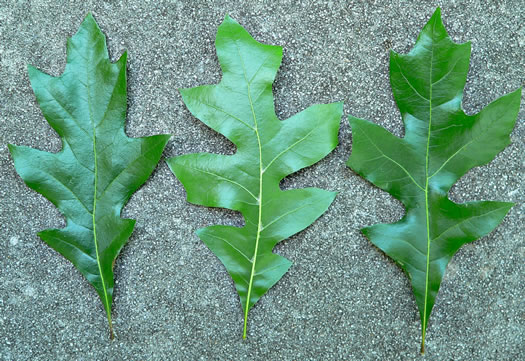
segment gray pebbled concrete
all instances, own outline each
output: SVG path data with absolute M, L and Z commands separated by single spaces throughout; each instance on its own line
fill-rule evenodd
M 288 274 L 260 300 L 250 313 L 249 337 L 242 341 L 242 313 L 234 287 L 223 266 L 194 233 L 197 228 L 212 224 L 241 224 L 240 216 L 234 212 L 187 205 L 183 188 L 163 161 L 149 181 L 131 198 L 122 215 L 137 220 L 135 231 L 116 263 L 116 294 L 113 310 L 116 339 L 110 342 L 101 301 L 76 269 L 37 237 L 38 230 L 63 226 L 63 219 L 50 202 L 25 186 L 15 172 L 5 144 L 12 143 L 57 152 L 61 142 L 43 118 L 31 90 L 26 71 L 28 63 L 56 76 L 64 70 L 66 38 L 74 34 L 87 12 L 91 11 L 108 38 L 111 57 L 115 60 L 127 48 L 129 91 L 128 135 L 136 137 L 161 133 L 175 134 L 165 152 L 165 157 L 200 151 L 233 153 L 233 145 L 189 115 L 176 89 L 218 82 L 221 75 L 214 48 L 215 31 L 227 12 L 260 41 L 284 46 L 284 60 L 275 84 L 276 110 L 282 120 L 312 104 L 345 100 L 345 113 L 372 120 L 400 136 L 404 130 L 391 94 L 388 75 L 388 50 L 407 52 L 438 4 L 449 32 L 456 42 L 472 41 L 473 52 L 463 107 L 472 114 L 494 99 L 525 84 L 525 9 L 521 0 L 475 1 L 241 1 L 106 1 L 0 0 L 0 360 L 489 360 L 520 360 L 525 352 L 525 238 L 524 193 L 525 113 L 523 105 L 510 145 L 490 165 L 472 170 L 453 188 L 452 197 L 457 201 L 484 199 L 512 201 L 518 203 L 493 233 L 461 249 L 451 261 L 430 321 L 425 357 L 419 355 L 420 321 L 409 283 L 402 271 L 360 234 L 359 227 L 400 219 L 404 208 L 386 193 L 378 190 L 344 166 L 351 151 L 351 136 L 346 119 L 342 123 L 339 147 L 323 161 L 284 180 L 284 187 L 316 186 L 340 192 L 330 209 L 314 225 L 278 245 L 275 251 L 295 262 Z

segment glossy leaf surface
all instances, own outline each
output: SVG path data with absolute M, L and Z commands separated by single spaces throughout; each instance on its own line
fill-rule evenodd
M 226 208 L 241 212 L 245 220 L 244 228 L 216 225 L 200 229 L 196 233 L 222 262 L 234 281 L 244 312 L 244 333 L 245 338 L 248 312 L 261 296 L 283 276 L 291 265 L 290 261 L 272 252 L 273 247 L 279 242 L 304 229 L 325 212 L 335 197 L 335 193 L 315 188 L 297 189 L 282 191 L 278 183 L 286 176 L 320 160 L 335 148 L 342 111 L 342 103 L 315 105 L 284 121 L 280 121 L 275 114 L 272 90 L 272 85 L 282 58 L 282 47 L 259 44 L 233 19 L 226 17 L 218 30 L 216 41 L 217 54 L 223 71 L 223 78 L 219 84 L 181 90 L 182 97 L 190 112 L 214 130 L 224 135 L 236 145 L 238 151 L 232 156 L 205 153 L 185 155 L 169 159 L 168 164 L 186 189 L 188 202 L 204 206 Z
M 448 262 L 463 244 L 473 241 L 491 232 L 501 221 L 513 204 L 508 202 L 482 201 L 457 204 L 448 199 L 448 193 L 452 185 L 471 168 L 488 163 L 510 143 L 509 135 L 514 126 L 519 109 L 521 89 L 495 100 L 476 115 L 466 115 L 461 106 L 470 58 L 470 43 L 458 44 L 452 42 L 443 25 L 439 7 L 419 35 L 414 48 L 406 55 L 390 52 L 390 77 L 393 94 L 405 124 L 405 137 L 400 139 L 379 126 L 364 120 L 350 117 L 353 136 L 353 150 L 347 165 L 368 180 L 401 201 L 406 209 L 405 217 L 393 224 L 378 224 L 362 230 L 370 241 L 398 263 L 409 276 L 420 314 L 422 327 L 422 353 L 429 318 Z
M 113 264 L 120 251 L 133 231 L 135 220 L 120 218 L 121 209 L 133 193 L 145 182 L 156 166 L 170 136 L 160 135 L 142 138 L 128 138 L 124 132 L 126 109 L 126 53 L 115 63 L 111 63 L 108 56 L 105 38 L 92 16 L 88 15 L 75 35 L 67 43 L 67 67 L 61 77 L 53 77 L 29 66 L 29 75 L 35 95 L 45 118 L 62 139 L 62 150 L 55 154 L 27 147 L 9 145 L 17 172 L 29 187 L 40 193 L 52 202 L 66 218 L 67 226 L 62 229 L 48 229 L 39 233 L 40 238 L 74 264 L 96 290 L 105 308 L 112 336 L 111 308 L 113 296 Z

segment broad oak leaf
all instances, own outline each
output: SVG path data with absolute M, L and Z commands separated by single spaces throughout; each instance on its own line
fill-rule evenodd
M 514 203 L 483 201 L 457 204 L 448 199 L 448 193 L 452 185 L 471 168 L 488 163 L 510 143 L 509 135 L 515 125 L 520 103 L 521 88 L 494 101 L 476 115 L 466 115 L 461 106 L 470 58 L 470 43 L 457 44 L 452 41 L 444 28 L 438 8 L 420 34 L 413 49 L 406 55 L 390 52 L 390 78 L 393 94 L 405 124 L 405 137 L 400 139 L 381 127 L 365 120 L 350 117 L 353 136 L 353 149 L 347 165 L 372 183 L 400 200 L 406 208 L 406 215 L 398 222 L 391 224 L 379 224 L 361 229 L 368 239 L 398 263 L 410 278 L 421 318 L 422 330 L 421 352 L 424 352 L 425 336 L 429 318 L 448 262 L 463 244 L 473 241 L 491 232 L 502 220 Z
M 196 233 L 222 262 L 234 281 L 244 313 L 243 339 L 246 335 L 248 311 L 287 271 L 291 265 L 291 261 L 271 252 L 276 244 L 307 227 L 325 212 L 335 197 L 336 193 L 315 188 L 297 189 L 282 191 L 278 183 L 286 176 L 319 161 L 336 147 L 339 125 L 342 114 L 342 103 L 315 105 L 284 121 L 278 120 L 274 109 L 272 85 L 282 59 L 282 47 L 258 43 L 234 20 L 227 16 L 216 32 L 216 49 L 223 73 L 221 83 L 181 90 L 182 97 L 190 112 L 214 130 L 224 135 L 236 145 L 237 153 L 231 156 L 205 153 L 184 155 L 169 159 L 167 163 L 187 190 L 187 201 L 200 205 L 226 208 L 241 212 L 245 220 L 245 227 L 216 225 L 200 229 Z
M 142 138 L 130 138 L 125 135 L 124 128 L 126 113 L 126 53 L 115 63 L 110 63 L 104 36 L 90 13 L 82 23 L 79 30 L 67 43 L 67 63 L 64 73 L 59 77 L 50 76 L 29 65 L 28 70 L 31 84 L 43 114 L 48 122 L 61 138 L 62 150 L 55 154 L 27 147 L 9 145 L 16 170 L 27 185 L 49 199 L 66 218 L 67 226 L 62 229 L 50 229 L 39 232 L 40 238 L 74 264 L 96 290 L 105 308 L 112 338 L 111 309 L 114 283 L 113 264 L 120 251 L 133 231 L 135 220 L 120 218 L 121 209 L 130 197 L 148 178 L 158 163 L 169 136 L 159 135 Z

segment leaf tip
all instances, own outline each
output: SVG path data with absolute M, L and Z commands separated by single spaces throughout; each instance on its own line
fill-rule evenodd
M 344 101 L 342 100 L 340 101 L 338 101 L 333 103 L 335 107 L 337 107 L 338 112 L 342 113 L 343 111 L 344 105 Z
M 188 89 L 189 88 L 177 88 L 177 91 L 182 95 L 180 96 L 184 96 Z
M 205 228 L 200 228 L 196 230 L 195 233 L 196 234 L 199 236 L 202 235 L 202 234 L 205 230 Z M 169 159 L 173 159 L 175 158 L 171 158 Z
M 174 168 L 175 162 L 175 158 L 177 157 L 168 157 L 164 159 L 166 160 L 165 161 L 171 171 L 171 172 L 175 174 L 175 170 Z
M 370 227 L 366 227 L 360 228 L 361 233 L 368 239 L 371 240 L 370 233 L 370 228 L 373 228 L 369 226 Z
M 37 236 L 43 241 L 47 243 L 46 239 L 46 234 L 48 230 L 45 230 L 37 232 Z
M 92 13 L 90 12 L 88 12 L 86 16 L 84 18 L 81 24 L 80 28 L 87 27 L 93 28 L 94 26 L 99 32 L 100 30 L 96 21 Z
M 129 51 L 125 50 L 124 51 L 118 60 L 117 63 L 122 63 L 126 64 L 127 62 L 128 52 Z
M 7 146 L 15 167 L 16 170 L 17 166 L 17 159 L 23 157 L 23 146 L 19 146 L 12 144 L 8 143 Z
M 31 79 L 38 75 L 42 73 L 41 71 L 34 66 L 30 64 L 27 64 L 27 71 L 29 76 L 30 82 L 31 80 Z
M 444 38 L 448 37 L 448 34 L 443 23 L 441 15 L 441 11 L 440 7 L 437 7 L 433 14 L 426 24 L 421 32 L 418 38 L 418 42 L 423 33 L 426 33 L 434 41 Z
M 223 21 L 221 25 L 224 24 L 234 24 L 239 25 L 237 21 L 234 19 L 228 14 L 226 14 Z
M 357 117 L 350 115 L 348 116 L 348 120 L 352 129 L 358 126 L 360 125 L 357 123 L 363 122 L 367 122 L 367 121 Z
M 439 7 L 437 7 L 432 16 L 429 22 L 434 22 L 438 21 L 441 22 L 441 8 Z
M 503 208 L 505 208 L 505 212 L 502 218 L 504 218 L 507 214 L 517 203 L 515 202 L 501 202 L 504 204 Z

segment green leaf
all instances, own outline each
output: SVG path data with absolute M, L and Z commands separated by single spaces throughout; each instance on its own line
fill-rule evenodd
M 147 179 L 154 169 L 168 140 L 168 134 L 141 138 L 128 138 L 124 132 L 126 109 L 126 53 L 115 63 L 111 63 L 108 56 L 105 38 L 92 16 L 88 14 L 77 33 L 67 42 L 67 66 L 61 77 L 52 77 L 30 66 L 28 70 L 31 84 L 43 114 L 48 122 L 61 138 L 62 150 L 55 154 L 26 147 L 9 145 L 17 172 L 28 186 L 43 195 L 53 203 L 66 218 L 67 226 L 62 229 L 49 229 L 38 233 L 40 238 L 74 264 L 96 290 L 105 308 L 112 338 L 111 306 L 113 295 L 113 263 L 132 232 L 135 220 L 119 218 L 121 210 L 130 197 Z
M 335 193 L 315 188 L 297 189 L 282 191 L 278 183 L 286 176 L 319 161 L 336 147 L 339 125 L 342 114 L 342 103 L 315 105 L 282 122 L 275 115 L 272 90 L 272 85 L 282 59 L 282 47 L 260 44 L 236 22 L 227 16 L 219 27 L 216 39 L 217 54 L 223 71 L 223 78 L 219 84 L 181 90 L 182 97 L 190 112 L 214 130 L 224 135 L 236 145 L 238 151 L 232 156 L 205 153 L 185 155 L 169 159 L 167 163 L 187 190 L 187 201 L 200 205 L 226 208 L 241 212 L 245 220 L 245 226 L 241 228 L 230 226 L 216 225 L 200 229 L 196 233 L 223 263 L 234 281 L 244 312 L 244 327 L 243 335 L 245 339 L 248 312 L 261 296 L 283 276 L 291 265 L 290 261 L 272 252 L 273 247 L 279 242 L 306 228 L 325 212 L 335 197 Z
M 364 120 L 350 117 L 353 136 L 353 150 L 347 165 L 368 180 L 401 201 L 406 208 L 406 215 L 398 222 L 391 224 L 378 224 L 362 230 L 370 241 L 398 263 L 410 278 L 421 318 L 422 328 L 422 352 L 424 352 L 425 334 L 431 312 L 448 262 L 463 244 L 473 241 L 491 232 L 501 221 L 513 204 L 505 202 L 485 201 L 456 204 L 448 199 L 448 193 L 452 185 L 471 168 L 488 163 L 510 143 L 509 135 L 515 125 L 520 103 L 521 89 L 497 99 L 476 115 L 466 115 L 461 106 L 470 58 L 470 43 L 458 44 L 452 42 L 445 29 L 438 8 L 423 29 L 413 49 L 406 55 L 390 52 L 390 76 L 393 93 L 405 125 L 405 137 L 400 139 L 379 126 Z

